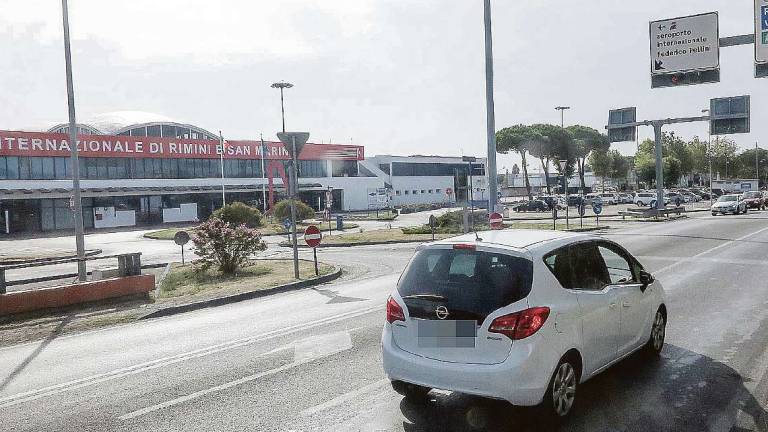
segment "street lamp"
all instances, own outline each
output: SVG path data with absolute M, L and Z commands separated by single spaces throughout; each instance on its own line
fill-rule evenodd
M 281 81 L 272 84 L 270 88 L 277 88 L 280 90 L 281 104 L 282 131 L 282 132 L 286 132 L 285 126 L 284 103 L 284 99 L 283 90 L 287 88 L 292 88 L 293 84 Z
M 559 111 L 561 116 L 561 128 L 564 128 L 564 114 L 565 110 L 568 110 L 572 108 L 568 106 L 558 106 L 554 108 L 556 109 L 555 110 Z
M 707 146 L 708 165 L 709 171 L 709 188 L 710 206 L 712 206 L 713 200 L 712 193 L 712 165 L 711 142 L 711 125 L 709 131 L 709 136 Z M 707 109 L 703 109 L 700 111 L 704 114 L 709 114 L 711 110 Z

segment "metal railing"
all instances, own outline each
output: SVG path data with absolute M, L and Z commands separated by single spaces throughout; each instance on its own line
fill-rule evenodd
M 6 290 L 8 286 L 59 279 L 62 276 L 44 277 L 19 281 L 8 281 L 6 277 L 6 271 L 11 270 L 58 265 L 62 264 L 111 259 L 117 259 L 118 263 L 118 275 L 122 277 L 127 276 L 135 276 L 141 274 L 141 252 L 136 253 L 120 254 L 79 258 L 72 258 L 56 259 L 19 264 L 0 266 L 0 294 L 6 294 Z

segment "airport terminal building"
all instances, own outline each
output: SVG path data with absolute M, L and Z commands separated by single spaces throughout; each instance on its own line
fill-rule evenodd
M 216 209 L 222 206 L 222 183 L 225 189 L 227 202 L 241 201 L 261 208 L 286 197 L 288 153 L 280 142 L 255 140 L 224 140 L 222 156 L 219 136 L 202 128 L 144 112 L 117 112 L 103 115 L 78 125 L 78 145 L 84 224 L 86 228 L 104 228 L 154 225 L 173 222 L 192 222 L 205 219 Z M 70 202 L 72 193 L 70 147 L 67 124 L 59 124 L 42 131 L 0 131 L 0 233 L 52 231 L 73 229 L 73 219 Z M 326 200 L 330 197 L 332 212 L 362 210 L 406 204 L 404 192 L 436 203 L 456 198 L 444 195 L 449 181 L 427 188 L 421 176 L 411 178 L 412 185 L 407 185 L 408 176 L 392 176 L 380 170 L 385 164 L 365 160 L 364 148 L 358 145 L 320 144 L 307 143 L 298 157 L 299 198 L 318 211 L 326 209 Z

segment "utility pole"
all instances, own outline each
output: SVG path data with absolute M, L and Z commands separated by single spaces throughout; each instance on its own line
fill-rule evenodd
M 756 173 L 756 177 L 758 180 L 758 190 L 759 188 L 759 162 L 758 158 L 759 154 L 758 142 L 756 140 L 755 147 L 755 161 Z
M 221 131 L 219 131 L 220 137 L 220 156 L 221 178 L 221 182 L 222 204 L 222 208 L 226 206 L 225 185 L 225 178 L 224 159 L 223 157 L 225 152 L 223 135 Z
M 564 114 L 565 110 L 568 110 L 572 108 L 568 106 L 557 106 L 559 107 L 555 107 L 555 110 L 559 111 L 561 116 L 561 128 L 564 128 Z
M 77 136 L 77 130 L 73 83 L 70 41 L 70 36 L 68 18 L 68 9 L 67 0 L 62 0 L 63 27 L 65 59 L 66 83 L 68 100 L 69 134 L 71 154 L 71 165 L 73 189 L 72 198 L 72 209 L 74 213 L 74 218 L 76 247 L 78 262 L 78 280 L 85 281 L 87 277 L 84 242 L 84 232 L 81 197 L 78 153 Z
M 489 181 L 489 213 L 496 210 L 497 194 L 496 153 L 495 120 L 493 89 L 493 68 L 491 6 L 490 0 L 484 0 L 485 58 L 486 86 L 487 135 L 487 154 L 488 152 L 486 171 Z

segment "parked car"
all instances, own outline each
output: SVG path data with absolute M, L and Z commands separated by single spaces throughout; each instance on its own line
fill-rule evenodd
M 565 202 L 563 197 L 546 195 L 544 196 L 538 196 L 534 199 L 544 201 L 547 205 L 550 211 L 556 204 L 559 209 L 565 209 Z
M 744 193 L 742 197 L 745 204 L 747 208 L 765 209 L 765 200 L 762 192 L 758 191 L 750 191 Z
M 624 204 L 632 204 L 633 202 L 633 198 L 630 194 L 624 193 L 619 193 L 618 195 L 619 199 L 619 203 Z
M 638 206 L 646 206 L 650 205 L 650 203 L 656 199 L 656 194 L 648 192 L 639 192 L 635 194 L 633 199 L 635 204 Z
M 594 203 L 598 203 L 603 206 L 603 200 L 600 194 L 595 193 L 591 193 L 586 195 L 584 200 L 586 205 L 592 206 Z
M 581 385 L 619 360 L 638 350 L 645 350 L 651 359 L 658 357 L 663 347 L 667 320 L 664 290 L 633 256 L 616 243 L 594 236 L 547 231 L 506 230 L 466 235 L 420 246 L 387 301 L 382 343 L 383 368 L 394 389 L 412 401 L 424 401 L 432 388 L 504 400 L 516 405 L 540 405 L 549 416 L 562 420 L 571 413 Z M 604 397 L 607 404 L 609 397 L 594 393 L 590 397 Z
M 521 212 L 536 211 L 541 212 L 549 210 L 549 206 L 542 200 L 533 200 L 527 201 L 516 205 L 512 207 L 516 212 Z
M 669 192 L 665 195 L 665 199 L 669 198 L 670 202 L 676 205 L 681 205 L 686 202 L 687 202 L 685 197 L 681 194 L 676 192 Z
M 602 199 L 604 205 L 614 205 L 618 203 L 619 199 L 618 194 L 617 194 L 610 192 L 606 192 L 599 194 Z
M 568 200 L 568 205 L 571 206 L 579 206 L 580 204 L 584 199 L 582 196 L 578 195 L 569 195 Z
M 686 200 L 685 202 L 697 202 L 701 201 L 702 197 L 692 192 L 681 192 L 681 193 Z
M 722 195 L 712 206 L 711 209 L 712 216 L 722 213 L 723 214 L 729 213 L 734 214 L 747 213 L 748 210 L 745 203 L 742 199 L 741 195 L 737 194 Z

